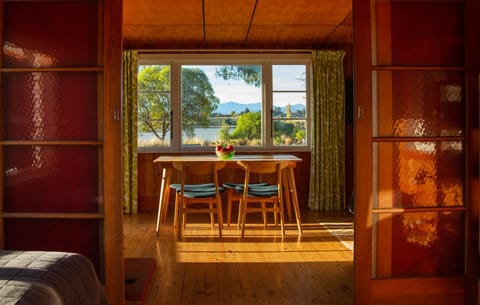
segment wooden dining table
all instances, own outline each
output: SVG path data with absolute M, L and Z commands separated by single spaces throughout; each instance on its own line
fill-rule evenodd
M 159 231 L 160 223 L 165 221 L 169 198 L 169 186 L 171 182 L 173 167 L 173 162 L 187 162 L 191 163 L 200 162 L 226 162 L 227 167 L 240 167 L 236 161 L 257 161 L 261 162 L 270 161 L 286 161 L 290 165 L 286 167 L 284 174 L 284 185 L 286 185 L 284 191 L 288 215 L 290 219 L 292 214 L 291 207 L 293 205 L 298 232 L 302 235 L 302 227 L 298 197 L 294 173 L 294 169 L 297 163 L 302 162 L 302 159 L 292 154 L 243 154 L 237 154 L 230 159 L 221 159 L 214 155 L 188 155 L 163 155 L 156 158 L 153 162 L 159 165 L 162 170 L 161 184 L 159 196 L 159 204 L 156 229 L 157 234 Z

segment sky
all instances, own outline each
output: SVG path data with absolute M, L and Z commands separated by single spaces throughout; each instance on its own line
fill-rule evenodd
M 261 88 L 256 88 L 255 86 L 245 84 L 243 80 L 224 80 L 215 76 L 215 66 L 197 66 L 203 70 L 209 79 L 215 91 L 215 95 L 219 98 L 221 103 L 232 101 L 243 103 L 255 103 L 261 101 Z M 293 67 L 283 66 L 275 66 L 274 75 L 276 76 L 274 86 L 280 89 L 287 89 L 294 90 L 305 85 L 302 81 L 298 81 L 297 76 L 301 74 L 300 70 Z M 275 106 L 284 106 L 289 103 L 292 104 L 300 103 L 305 104 L 304 93 L 279 93 L 274 95 L 274 100 Z

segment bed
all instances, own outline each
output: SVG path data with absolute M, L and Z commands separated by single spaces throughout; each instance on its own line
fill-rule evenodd
M 82 255 L 68 252 L 34 251 L 12 251 L 0 250 L 0 304 L 31 305 L 107 305 L 103 287 L 99 281 L 92 263 L 89 259 Z

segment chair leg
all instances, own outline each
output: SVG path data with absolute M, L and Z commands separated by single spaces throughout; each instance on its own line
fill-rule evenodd
M 223 229 L 224 222 L 223 213 L 223 208 L 221 200 L 221 198 L 217 198 L 217 215 L 220 228 Z
M 209 204 L 210 216 L 211 228 L 213 229 L 215 221 L 213 210 L 213 203 L 210 202 Z
M 265 211 L 266 207 L 266 205 L 265 201 L 262 201 L 260 204 L 262 209 L 263 209 L 262 215 L 263 214 L 264 227 L 266 227 L 268 222 L 267 219 L 267 212 Z
M 242 217 L 241 222 L 241 235 L 242 239 L 244 237 L 244 233 L 246 220 L 247 208 L 247 204 L 246 200 L 241 200 L 240 203 L 239 208 L 240 206 L 239 210 L 241 210 L 241 219 Z
M 281 201 L 278 201 L 279 208 L 280 220 L 282 235 L 282 237 L 285 237 L 285 223 L 284 210 L 283 201 L 279 200 Z
M 277 226 L 278 226 L 278 213 L 276 212 L 273 213 L 274 219 L 274 225 Z M 274 210 L 277 210 L 278 208 L 278 200 L 274 202 L 273 201 L 273 206 Z
M 178 222 L 180 222 L 183 212 L 183 207 L 180 205 L 182 204 L 180 196 L 177 194 L 176 193 L 175 200 L 174 220 L 174 231 L 177 238 L 180 237 L 180 228 L 182 224 Z
M 177 235 L 180 239 L 182 237 L 184 229 L 185 223 L 185 217 L 184 204 L 180 204 L 180 209 L 179 213 L 180 213 L 178 217 L 179 217 L 179 224 L 177 230 L 178 231 Z
M 179 207 L 179 196 L 177 193 L 175 196 L 174 219 L 173 224 L 173 226 L 175 230 L 178 226 Z
M 220 198 L 217 198 L 216 204 L 217 210 L 218 225 L 219 229 L 219 236 L 220 238 L 222 237 L 223 219 L 223 215 L 222 204 Z
M 232 203 L 233 189 L 228 188 L 230 189 L 227 190 L 227 224 L 229 227 L 231 223 L 231 219 Z
M 186 227 L 187 219 L 187 204 L 183 199 L 183 204 L 181 209 L 182 217 L 182 226 L 180 227 L 184 228 Z
M 242 200 L 240 198 L 238 201 L 238 210 L 237 223 L 237 227 L 240 228 L 241 228 L 242 218 L 242 212 L 243 214 L 242 206 L 243 208 L 242 204 Z

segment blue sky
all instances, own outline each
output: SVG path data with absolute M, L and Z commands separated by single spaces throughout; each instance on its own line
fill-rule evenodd
M 215 91 L 215 95 L 219 98 L 222 103 L 231 101 L 235 101 L 241 103 L 252 103 L 261 101 L 261 88 L 257 88 L 246 84 L 241 80 L 224 80 L 215 76 L 215 66 L 202 66 L 202 68 L 208 77 Z
M 257 88 L 254 86 L 245 84 L 242 80 L 225 80 L 215 77 L 215 66 L 197 66 L 203 70 L 209 79 L 215 91 L 215 95 L 219 98 L 221 103 L 232 101 L 243 103 L 255 103 L 261 101 L 261 88 Z M 304 86 L 303 82 L 296 80 L 296 76 L 300 74 L 299 70 L 292 67 L 284 66 L 277 66 L 274 72 L 277 77 L 274 85 L 278 88 L 294 90 Z M 274 95 L 275 106 L 284 106 L 287 104 L 301 103 L 305 104 L 304 95 L 296 93 L 283 93 Z

